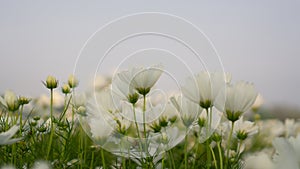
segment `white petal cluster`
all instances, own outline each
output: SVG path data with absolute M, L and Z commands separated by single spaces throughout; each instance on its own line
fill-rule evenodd
M 206 108 L 210 107 L 216 104 L 215 102 L 218 96 L 220 98 L 225 98 L 221 96 L 224 95 L 224 90 L 227 84 L 231 81 L 231 77 L 229 74 L 218 72 L 213 73 L 205 72 L 200 72 L 200 73 L 195 75 L 195 76 L 187 78 L 186 83 L 182 88 L 182 91 L 185 96 L 194 102 L 198 104 L 200 104 L 201 107 Z
M 8 131 L 0 133 L 0 145 L 7 145 L 12 144 L 21 140 L 23 138 L 13 138 L 12 140 L 12 138 L 16 133 L 19 129 L 19 126 L 15 125 L 16 126 L 11 127 Z

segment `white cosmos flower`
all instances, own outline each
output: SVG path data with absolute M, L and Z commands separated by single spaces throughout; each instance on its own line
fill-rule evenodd
M 275 168 L 276 169 L 280 169 L 284 168 L 289 169 L 300 169 L 300 136 L 299 134 L 296 138 L 292 137 L 288 138 L 290 139 L 280 138 L 276 138 L 273 142 L 273 144 L 277 152 L 274 158 Z
M 234 135 L 239 139 L 243 140 L 247 138 L 249 136 L 251 136 L 257 133 L 258 131 L 258 126 L 256 126 L 254 122 L 246 121 L 243 120 L 243 118 L 241 118 L 235 122 L 234 127 Z M 231 122 L 230 124 L 232 124 Z
M 7 109 L 8 110 L 13 112 L 17 110 L 18 110 L 19 107 L 19 105 L 20 107 L 18 98 L 15 93 L 9 90 L 7 90 L 4 95 L 4 100 L 1 96 L 0 99 L 0 101 Z
M 183 94 L 189 99 L 198 104 L 202 107 L 204 108 L 208 108 L 216 104 L 215 102 L 217 97 L 218 97 L 221 102 L 223 101 L 223 103 L 218 103 L 220 105 L 224 104 L 225 98 L 225 90 L 226 84 L 230 82 L 232 77 L 228 74 L 219 72 L 212 73 L 203 71 L 196 75 L 192 77 L 187 78 L 186 83 L 182 88 Z
M 8 130 L 8 131 L 0 133 L 0 145 L 8 145 L 12 144 L 21 140 L 23 138 L 17 138 L 11 139 L 19 129 L 20 128 L 16 125 L 12 127 Z
M 130 86 L 139 92 L 137 93 L 144 95 L 148 94 L 150 90 L 158 80 L 160 77 L 163 71 L 163 66 L 161 65 L 155 65 L 148 68 L 145 68 L 135 74 L 131 82 Z
M 126 71 L 119 72 L 113 79 L 112 82 L 112 89 L 113 93 L 117 96 L 116 98 L 119 99 L 128 101 L 130 103 L 135 104 L 138 99 L 138 97 L 137 93 L 144 95 L 148 94 L 153 86 L 157 81 L 161 75 L 163 71 L 162 70 L 162 66 L 160 65 L 156 65 L 148 68 L 132 68 Z M 114 98 L 115 99 L 115 95 Z
M 115 126 L 115 122 L 111 116 L 104 110 L 95 103 L 88 102 L 87 105 L 87 116 L 85 120 L 86 121 L 90 129 L 90 131 L 92 138 L 96 140 L 97 142 L 101 144 L 101 145 L 105 143 L 109 136 L 112 134 L 114 126 Z
M 223 111 L 224 112 L 226 112 L 227 118 L 231 121 L 235 121 L 239 119 L 240 115 L 247 111 L 249 109 L 250 109 L 256 99 L 256 98 L 258 94 L 254 87 L 254 85 L 250 83 L 242 81 L 240 81 L 233 85 L 228 85 L 227 89 L 226 90 L 226 98 L 225 107 Z
M 135 104 L 137 101 L 139 97 L 139 96 L 136 91 L 131 88 L 130 85 L 131 81 L 138 70 L 139 71 L 141 70 L 133 68 L 127 71 L 123 71 L 117 74 L 112 80 L 111 88 L 113 96 L 113 100 L 117 103 L 119 104 L 120 100 L 127 101 L 130 103 Z
M 197 119 L 198 115 L 201 113 L 203 109 L 197 104 L 191 101 L 184 97 L 179 96 L 179 97 L 176 98 L 174 97 L 171 98 L 171 101 L 173 105 L 179 113 L 182 121 L 184 125 L 184 126 L 188 128 L 194 124 Z

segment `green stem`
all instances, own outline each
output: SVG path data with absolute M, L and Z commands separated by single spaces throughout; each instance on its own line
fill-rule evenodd
M 146 124 L 145 119 L 146 105 L 146 97 L 147 96 L 143 95 L 143 122 L 144 134 L 144 138 L 146 138 L 147 137 L 146 132 Z
M 187 137 L 188 133 L 188 128 L 186 128 L 185 141 L 185 145 L 184 149 L 185 149 L 184 159 L 185 163 L 185 169 L 187 169 L 188 164 L 187 155 L 188 154 L 187 149 L 187 145 L 188 145 L 187 141 L 188 135 Z
M 47 153 L 46 158 L 46 160 L 48 160 L 52 144 L 53 136 L 54 132 L 53 117 L 53 89 L 50 89 L 50 112 L 51 126 L 50 137 L 48 145 Z
M 175 164 L 172 148 L 170 151 L 169 149 L 169 154 L 171 162 L 172 163 L 171 168 L 176 168 L 175 165 Z
M 217 169 L 218 169 L 217 161 L 215 155 L 215 154 L 211 146 L 209 146 L 210 150 L 211 151 L 214 162 L 214 164 L 216 168 Z
M 94 157 L 94 151 L 92 151 L 91 160 L 90 169 L 93 169 Z
M 229 134 L 227 145 L 227 150 L 226 154 L 227 158 L 226 163 L 226 168 L 228 168 L 229 160 L 229 154 L 230 146 L 232 145 L 230 145 L 233 132 L 234 127 L 234 123 L 232 120 L 232 127 Z
M 219 155 L 220 165 L 220 169 L 223 169 L 223 159 L 222 152 L 220 144 L 220 140 L 218 143 L 217 141 L 217 146 Z
M 21 105 L 20 116 L 20 123 L 19 121 L 20 125 L 20 129 L 19 130 L 20 136 L 22 136 L 22 130 L 23 126 L 22 125 L 22 119 L 23 109 L 24 105 Z
M 164 169 L 164 164 L 165 158 L 164 160 L 165 156 L 165 152 L 162 156 L 162 164 L 161 168 Z
M 210 148 L 209 139 L 209 135 L 208 137 L 210 130 L 210 125 L 211 121 L 210 123 L 211 120 L 209 118 L 210 116 L 209 111 L 210 110 L 206 109 L 207 116 L 207 120 L 205 121 L 208 121 L 204 124 L 206 124 L 206 140 L 207 138 L 206 143 L 206 151 L 207 157 L 207 161 L 206 165 L 208 169 L 209 168 L 211 167 L 211 159 Z
M 106 169 L 106 165 L 104 155 L 104 151 L 102 147 L 101 150 L 101 155 L 102 161 L 103 169 Z
M 142 142 L 142 138 L 141 138 L 139 129 L 136 117 L 135 106 L 133 103 L 132 108 L 133 108 L 134 120 L 136 128 L 137 135 L 139 140 L 139 145 L 141 153 L 141 159 L 142 157 L 142 149 L 143 151 Z

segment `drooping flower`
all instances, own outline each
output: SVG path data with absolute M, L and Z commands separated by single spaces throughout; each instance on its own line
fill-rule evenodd
M 0 133 L 0 145 L 8 145 L 12 144 L 21 140 L 23 138 L 13 138 L 12 140 L 12 138 L 19 129 L 19 126 L 15 125 L 16 126 L 11 127 L 8 131 Z
M 204 71 L 192 77 L 187 78 L 186 83 L 182 88 L 183 93 L 187 98 L 200 105 L 202 108 L 207 109 L 211 107 L 217 103 L 215 103 L 217 98 L 217 96 L 221 102 L 223 99 L 223 104 L 224 104 L 225 98 L 225 93 L 224 95 L 226 84 L 231 81 L 231 77 L 229 74 L 218 72 L 213 73 L 205 72 Z
M 226 89 L 226 96 L 225 107 L 223 111 L 224 112 L 226 112 L 227 118 L 229 120 L 233 122 L 234 122 L 239 119 L 241 115 L 245 112 L 250 109 L 256 99 L 256 98 L 258 94 L 254 87 L 254 85 L 250 83 L 241 81 L 233 85 L 229 85 Z

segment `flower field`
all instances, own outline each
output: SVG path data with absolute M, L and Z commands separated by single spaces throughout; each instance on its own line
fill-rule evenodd
M 174 168 L 189 169 L 193 168 L 218 169 L 261 169 L 275 169 L 279 168 L 294 169 L 300 168 L 300 123 L 294 119 L 288 119 L 282 120 L 266 118 L 260 113 L 261 97 L 255 88 L 254 84 L 245 81 L 231 82 L 231 75 L 223 72 L 198 72 L 193 76 L 187 77 L 185 83 L 181 85 L 181 90 L 170 94 L 159 94 L 157 83 L 164 72 L 164 65 L 154 65 L 149 67 L 138 67 L 120 71 L 110 78 L 103 79 L 90 90 L 84 93 L 77 92 L 76 88 L 80 85 L 79 80 L 72 74 L 64 85 L 59 83 L 56 77 L 48 76 L 41 85 L 48 89 L 49 93 L 38 98 L 29 98 L 25 96 L 21 96 L 8 89 L 0 99 L 0 167 L 5 168 L 99 168 L 107 169 L 112 168 Z

